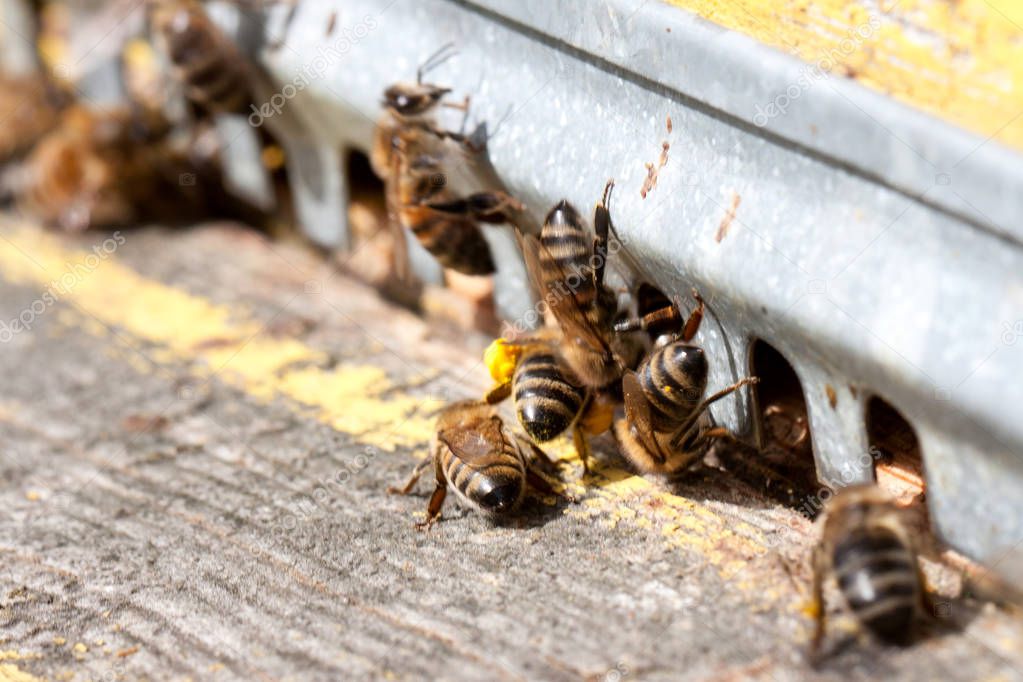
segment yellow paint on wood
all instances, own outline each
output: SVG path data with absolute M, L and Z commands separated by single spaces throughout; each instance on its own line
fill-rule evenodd
M 0 663 L 0 682 L 42 682 L 41 678 L 35 676 L 22 670 L 15 663 Z M 17 651 L 13 650 L 0 651 L 0 661 L 13 661 L 39 659 L 41 655 L 37 653 L 29 654 L 21 654 Z
M 10 664 L 0 664 L 0 682 L 42 682 L 42 679 L 28 673 L 19 669 L 18 665 Z
M 324 422 L 359 437 L 366 443 L 392 452 L 396 446 L 419 446 L 431 429 L 437 402 L 402 394 L 379 368 L 359 365 L 341 365 L 331 370 L 309 369 L 327 360 L 323 353 L 297 341 L 265 335 L 260 322 L 188 293 L 147 279 L 108 256 L 97 263 L 93 253 L 66 250 L 55 237 L 30 228 L 18 228 L 0 243 L 0 270 L 8 281 L 45 288 L 38 300 L 52 299 L 69 303 L 84 314 L 79 326 L 89 333 L 129 343 L 137 353 L 156 362 L 191 362 L 199 379 L 217 378 L 263 400 L 282 395 L 314 408 Z
M 1015 0 L 823 0 L 811 3 L 806 0 L 665 0 L 723 27 L 748 35 L 759 42 L 797 56 L 808 64 L 807 81 L 811 86 L 824 72 L 853 78 L 868 87 L 987 138 L 993 138 L 1012 148 L 1023 149 L 1023 2 Z

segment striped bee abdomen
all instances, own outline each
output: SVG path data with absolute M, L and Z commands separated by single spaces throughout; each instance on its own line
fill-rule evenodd
M 505 440 L 501 449 L 471 462 L 466 461 L 447 448 L 442 455 L 442 463 L 446 479 L 465 498 L 489 512 L 505 512 L 515 507 L 525 492 L 525 465 L 515 445 Z
M 156 19 L 156 23 L 166 42 L 168 55 L 185 87 L 190 100 L 211 111 L 223 113 L 237 113 L 243 111 L 249 103 L 248 79 L 241 56 L 221 33 L 219 28 L 210 21 L 202 8 L 185 3 L 178 7 L 161 10 Z
M 582 309 L 588 311 L 595 308 L 597 293 L 590 261 L 593 254 L 592 240 L 584 230 L 581 217 L 572 205 L 563 200 L 554 207 L 547 216 L 540 237 L 540 263 L 543 279 L 547 284 L 551 295 L 558 296 L 573 295 Z
M 894 532 L 884 527 L 870 527 L 852 533 L 834 548 L 833 565 L 840 589 L 853 613 L 864 626 L 883 641 L 894 643 L 905 643 L 911 633 L 921 588 L 913 554 Z
M 485 275 L 493 273 L 495 268 L 489 246 L 478 225 L 471 218 L 440 212 L 425 206 L 409 205 L 401 210 L 402 224 L 413 232 L 422 246 L 435 257 L 442 266 L 469 275 Z
M 575 420 L 582 406 L 585 396 L 584 390 L 570 383 L 559 368 L 557 358 L 551 353 L 533 353 L 520 359 L 513 377 L 514 400 L 519 421 L 526 433 L 537 443 L 546 442 L 565 432 Z
M 640 384 L 651 406 L 657 426 L 673 426 L 688 417 L 700 402 L 706 389 L 708 369 L 706 357 L 702 349 L 679 342 L 675 342 L 658 349 L 644 361 L 638 372 Z

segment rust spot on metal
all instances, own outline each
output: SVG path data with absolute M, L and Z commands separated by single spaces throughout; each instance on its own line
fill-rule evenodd
M 837 394 L 834 388 L 829 384 L 825 384 L 825 390 L 829 404 L 832 409 L 835 409 L 837 404 Z
M 667 162 L 670 145 L 666 140 L 662 144 L 662 149 L 658 164 L 656 166 L 651 163 L 646 163 L 647 175 L 641 190 L 641 196 L 644 200 L 648 193 L 656 187 L 660 170 L 665 166 Z M 669 119 L 669 130 L 670 128 L 670 117 Z
M 727 234 L 728 230 L 736 215 L 737 209 L 741 201 L 741 197 L 737 193 L 733 193 L 733 197 L 731 205 L 719 225 L 715 238 L 716 242 L 720 243 L 724 239 Z

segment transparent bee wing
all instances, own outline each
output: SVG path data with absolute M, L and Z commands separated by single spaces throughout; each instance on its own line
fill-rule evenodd
M 467 464 L 471 465 L 486 457 L 502 451 L 505 443 L 502 420 L 495 416 L 476 425 L 472 428 L 462 427 L 443 430 L 438 433 L 438 439 L 451 450 L 453 454 Z
M 406 234 L 401 222 L 400 213 L 402 204 L 400 186 L 404 169 L 401 151 L 392 149 L 390 172 L 385 184 L 386 196 L 385 196 L 388 214 L 388 223 L 392 233 L 394 250 L 393 254 L 394 266 L 397 277 L 403 282 L 408 282 L 411 277 L 411 271 Z
M 547 304 L 568 340 L 578 339 L 595 350 L 610 355 L 612 351 L 602 332 L 590 320 L 586 310 L 580 304 L 577 298 L 570 292 L 566 294 L 557 291 L 556 282 L 545 282 L 540 265 L 540 254 L 546 250 L 536 236 L 519 234 L 519 237 L 530 278 L 539 295 Z M 567 282 L 569 277 L 551 255 L 547 252 L 549 259 L 559 270 L 558 282 Z
M 640 440 L 652 457 L 659 460 L 663 464 L 668 458 L 659 445 L 652 428 L 652 417 L 649 406 L 636 373 L 628 370 L 623 376 L 622 381 L 625 411 L 629 424 L 635 428 Z

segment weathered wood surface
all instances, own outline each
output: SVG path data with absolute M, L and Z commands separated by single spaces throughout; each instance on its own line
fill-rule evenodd
M 610 447 L 602 452 L 604 464 L 576 505 L 532 500 L 512 523 L 497 527 L 450 504 L 432 533 L 415 532 L 411 521 L 425 508 L 428 484 L 413 498 L 387 496 L 384 488 L 404 479 L 429 434 L 430 415 L 443 400 L 480 394 L 488 385 L 476 345 L 454 342 L 293 246 L 270 244 L 241 231 L 209 228 L 177 233 L 152 229 L 126 232 L 124 244 L 32 319 L 32 329 L 1 339 L 4 391 L 0 399 L 0 653 L 0 679 L 430 679 L 487 680 L 805 679 L 807 556 L 814 535 L 806 520 L 713 468 L 698 471 L 671 493 L 622 472 Z M 908 650 L 884 649 L 855 639 L 839 617 L 829 639 L 839 649 L 817 674 L 826 679 L 1023 679 L 1022 628 L 1002 611 L 952 599 L 944 627 Z M 0 321 L 15 319 L 77 258 L 70 251 L 102 242 L 102 235 L 39 242 L 33 232 L 5 224 L 0 242 Z M 928 575 L 946 592 L 957 589 L 954 571 L 928 560 Z M 578 478 L 577 461 L 566 456 L 563 475 Z

